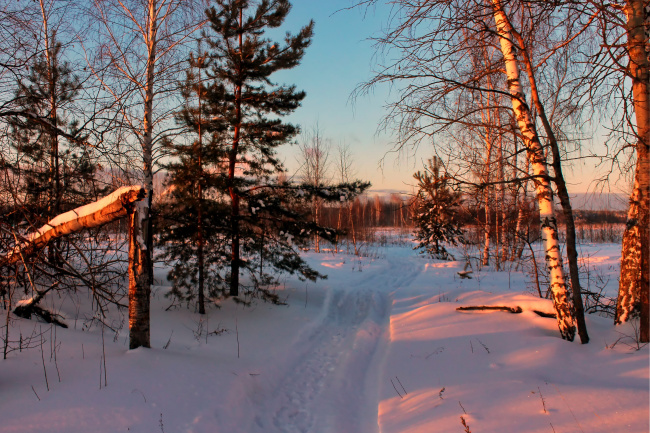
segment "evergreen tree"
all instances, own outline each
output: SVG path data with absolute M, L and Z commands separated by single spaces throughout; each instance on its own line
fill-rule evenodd
M 228 171 L 225 181 L 230 198 L 231 213 L 230 218 L 230 296 L 238 296 L 241 261 L 242 197 L 244 191 L 263 178 L 281 170 L 280 162 L 275 158 L 274 151 L 276 147 L 289 141 L 298 133 L 296 126 L 284 123 L 276 117 L 289 114 L 298 107 L 306 93 L 296 91 L 295 86 L 276 86 L 269 78 L 275 72 L 297 66 L 310 42 L 313 31 L 313 21 L 294 36 L 287 34 L 283 44 L 273 42 L 263 37 L 266 29 L 280 27 L 291 8 L 287 0 L 262 0 L 256 4 L 246 0 L 215 0 L 216 5 L 206 11 L 212 32 L 205 37 L 211 50 L 210 57 L 212 65 L 207 75 L 215 80 L 210 89 L 209 97 L 213 105 L 214 115 L 221 118 L 225 135 L 229 139 L 227 155 Z
M 14 117 L 10 119 L 12 145 L 20 156 L 18 164 L 11 168 L 23 178 L 26 216 L 27 220 L 34 225 L 41 224 L 61 213 L 77 207 L 106 193 L 106 189 L 97 187 L 95 180 L 97 161 L 91 149 L 81 145 L 76 141 L 68 141 L 58 131 L 68 131 L 70 136 L 79 136 L 83 142 L 78 130 L 78 123 L 70 116 L 81 87 L 80 80 L 73 72 L 70 64 L 62 60 L 62 45 L 58 42 L 55 33 L 49 36 L 47 49 L 33 59 L 27 78 L 18 82 L 16 100 L 20 110 L 31 113 L 34 117 Z
M 455 245 L 463 241 L 463 235 L 458 215 L 461 198 L 461 194 L 452 190 L 447 176 L 442 176 L 440 172 L 443 167 L 439 158 L 433 157 L 425 168 L 424 172 L 419 171 L 413 175 L 418 183 L 419 190 L 414 200 L 414 221 L 416 228 L 416 239 L 418 243 L 417 249 L 423 250 L 422 253 L 426 252 L 433 258 L 448 260 L 454 260 L 453 254 L 449 253 L 442 243 L 447 243 Z
M 301 278 L 313 280 L 322 276 L 307 265 L 299 256 L 296 247 L 303 245 L 315 234 L 330 240 L 335 240 L 336 230 L 322 227 L 306 218 L 304 205 L 316 196 L 330 202 L 351 199 L 370 185 L 359 181 L 325 188 L 321 185 L 297 185 L 283 180 L 284 167 L 276 156 L 276 147 L 291 141 L 300 131 L 297 127 L 279 119 L 297 109 L 305 95 L 291 86 L 276 85 L 269 77 L 275 72 L 296 66 L 310 42 L 313 26 L 312 22 L 294 36 L 288 34 L 282 44 L 264 38 L 265 29 L 280 27 L 291 6 L 287 0 L 250 2 L 245 0 L 215 0 L 216 5 L 206 11 L 211 28 L 202 36 L 209 49 L 192 56 L 190 62 L 195 72 L 188 75 L 185 93 L 188 102 L 177 118 L 197 139 L 188 145 L 171 145 L 179 160 L 168 167 L 170 174 L 168 201 L 164 211 L 164 232 L 161 236 L 167 258 L 177 262 L 169 278 L 174 280 L 175 294 L 189 300 L 198 297 L 199 311 L 203 311 L 203 284 L 211 296 L 240 295 L 240 272 L 247 272 L 251 283 L 245 294 L 255 293 L 271 301 L 278 302 L 278 297 L 266 289 L 276 272 L 298 273 Z
M 209 85 L 203 84 L 204 72 L 207 67 L 206 53 L 202 52 L 199 44 L 198 53 L 189 57 L 190 66 L 182 93 L 186 101 L 185 107 L 178 113 L 177 121 L 193 133 L 194 139 L 188 144 L 166 143 L 176 160 L 166 166 L 170 175 L 166 183 L 167 193 L 163 198 L 162 213 L 164 225 L 159 239 L 164 246 L 163 257 L 175 262 L 167 278 L 173 282 L 171 295 L 188 302 L 197 299 L 197 308 L 200 314 L 205 314 L 205 290 L 212 297 L 222 297 L 224 285 L 223 272 L 227 264 L 225 239 L 228 207 L 223 194 L 224 170 L 227 159 L 222 146 L 223 134 L 221 121 L 211 122 L 208 111 L 211 106 L 204 104 Z

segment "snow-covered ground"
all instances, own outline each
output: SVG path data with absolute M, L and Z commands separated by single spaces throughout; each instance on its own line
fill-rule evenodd
M 85 296 L 80 300 L 52 297 L 45 302 L 65 315 L 70 328 L 52 330 L 49 325 L 14 317 L 10 330 L 11 340 L 43 330 L 43 338 L 32 339 L 33 349 L 11 352 L 8 359 L 0 362 L 0 432 L 242 432 L 387 433 L 462 432 L 461 416 L 471 432 L 532 432 L 647 433 L 649 429 L 649 347 L 633 351 L 633 326 L 613 327 L 611 319 L 591 315 L 586 319 L 592 342 L 587 345 L 560 340 L 554 319 L 542 318 L 530 310 L 553 311 L 549 301 L 533 296 L 530 276 L 520 272 L 474 271 L 474 279 L 460 279 L 456 273 L 464 268 L 464 262 L 440 262 L 418 256 L 408 244 L 372 248 L 370 257 L 306 253 L 308 261 L 329 279 L 313 284 L 290 278 L 277 290 L 288 305 L 280 306 L 258 303 L 250 309 L 226 300 L 219 309 L 212 307 L 204 318 L 184 307 L 167 309 L 165 269 L 158 270 L 152 305 L 152 349 L 128 350 L 127 329 L 111 332 L 96 325 L 88 326 L 92 314 Z M 593 283 L 615 291 L 619 245 L 582 245 L 585 266 Z M 458 305 L 521 305 L 523 313 L 456 311 Z M 111 322 L 119 326 L 119 316 Z

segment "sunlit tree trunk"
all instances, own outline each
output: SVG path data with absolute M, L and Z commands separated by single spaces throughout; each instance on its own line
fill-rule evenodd
M 508 87 L 514 112 L 533 172 L 541 221 L 541 228 L 544 236 L 546 265 L 549 272 L 550 288 L 557 315 L 558 326 L 563 339 L 573 341 L 576 330 L 564 274 L 556 219 L 553 207 L 552 192 L 545 154 L 536 131 L 532 114 L 526 102 L 521 83 L 513 38 L 512 31 L 500 0 L 492 0 L 493 4 L 497 33 L 499 37 L 507 75 Z
M 145 224 L 142 217 L 148 212 L 146 201 L 141 206 L 136 205 L 130 210 L 129 219 L 129 263 L 128 267 L 129 283 L 129 349 L 135 349 L 139 347 L 150 347 L 150 301 L 151 285 L 149 278 L 150 255 L 141 231 Z
M 650 124 L 649 63 L 648 54 L 645 50 L 646 33 L 645 28 L 648 24 L 648 8 L 643 0 L 628 0 L 626 5 L 629 65 L 629 73 L 632 79 L 632 89 L 637 131 L 637 163 L 635 174 L 634 188 L 630 200 L 627 224 L 623 240 L 618 300 L 615 322 L 620 323 L 627 321 L 637 307 L 640 311 L 641 319 L 640 340 L 645 343 L 649 341 L 648 293 L 649 279 L 648 248 L 650 248 L 649 232 L 650 168 L 649 152 L 650 140 Z

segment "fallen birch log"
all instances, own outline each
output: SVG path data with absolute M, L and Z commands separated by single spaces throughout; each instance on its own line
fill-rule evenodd
M 455 308 L 458 311 L 474 311 L 478 310 L 495 311 L 504 311 L 509 312 L 513 314 L 519 314 L 523 312 L 523 309 L 519 306 L 512 307 L 504 306 L 484 306 L 463 306 Z M 555 318 L 557 317 L 555 313 L 547 313 L 542 311 L 536 310 L 531 310 L 536 314 L 542 317 L 549 318 Z
M 77 208 L 56 217 L 36 231 L 27 235 L 22 242 L 15 246 L 13 250 L 0 259 L 0 266 L 11 265 L 26 257 L 30 256 L 53 240 L 82 230 L 98 227 L 126 216 L 130 207 L 136 202 L 143 199 L 146 191 L 140 186 L 128 186 L 120 188 L 109 195 L 95 202 Z

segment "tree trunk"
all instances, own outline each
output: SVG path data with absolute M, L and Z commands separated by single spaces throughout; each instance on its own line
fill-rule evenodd
M 545 155 L 538 136 L 530 110 L 525 101 L 525 96 L 521 85 L 515 47 L 513 43 L 512 31 L 500 0 L 493 0 L 496 26 L 504 59 L 508 81 L 508 87 L 514 112 L 535 178 L 536 191 L 540 214 L 542 232 L 545 238 L 546 264 L 550 279 L 550 287 L 557 316 L 558 325 L 562 338 L 572 342 L 576 331 L 573 318 L 572 309 L 569 301 L 563 268 L 556 220 L 553 207 L 552 193 Z
M 484 209 L 485 213 L 484 232 L 484 244 L 482 262 L 482 266 L 488 266 L 489 264 L 490 243 L 491 211 L 490 204 L 491 196 L 490 192 L 491 188 L 489 185 L 485 187 L 485 202 Z M 486 131 L 486 152 L 485 175 L 485 182 L 489 184 L 490 180 L 490 171 L 491 159 L 492 143 L 489 135 L 489 131 Z
M 155 68 L 157 57 L 157 4 L 156 0 L 148 0 L 148 36 L 147 45 L 148 57 L 146 67 L 145 98 L 144 105 L 144 119 L 143 126 L 144 132 L 142 141 L 144 185 L 147 192 L 147 197 L 141 205 L 141 212 L 140 219 L 142 224 L 141 232 L 146 248 L 143 252 L 147 256 L 147 260 L 142 264 L 146 267 L 141 270 L 147 273 L 149 281 L 153 281 L 153 264 L 151 255 L 153 250 L 153 233 L 151 213 L 151 208 L 153 200 L 153 120 L 152 122 L 155 78 Z
M 518 269 L 519 265 L 519 260 L 523 252 L 524 246 L 523 235 L 523 231 L 525 212 L 525 207 L 527 204 L 527 187 L 528 181 L 524 180 L 521 186 L 522 192 L 519 191 L 519 186 L 514 189 L 513 200 L 517 213 L 517 219 L 514 234 L 515 238 L 513 244 L 512 261 L 518 261 L 514 269 Z M 513 134 L 515 161 L 513 165 L 513 178 L 516 178 L 518 174 L 518 162 L 517 164 L 518 146 L 517 137 L 514 124 L 513 127 Z M 526 170 L 524 174 L 527 178 L 529 170 L 529 160 L 526 158 Z
M 58 108 L 56 92 L 55 61 L 55 41 L 51 39 L 48 24 L 48 18 L 43 0 L 39 0 L 43 24 L 46 63 L 49 100 L 49 111 L 48 115 L 51 125 L 58 126 L 58 120 L 57 115 Z M 47 136 L 49 140 L 50 149 L 49 176 L 48 174 L 49 188 L 47 214 L 48 221 L 54 218 L 60 213 L 60 202 L 61 188 L 59 172 L 59 150 L 58 135 L 55 128 L 48 128 Z M 48 259 L 50 263 L 56 264 L 56 252 L 57 248 L 51 244 L 48 249 Z
M 144 224 L 140 215 L 144 215 L 147 211 L 146 201 L 144 206 L 133 205 L 129 211 L 129 264 L 128 268 L 129 280 L 129 349 L 135 349 L 139 347 L 150 347 L 150 298 L 151 286 L 148 269 L 150 255 L 140 231 Z
M 239 296 L 240 248 L 240 233 L 239 226 L 240 204 L 240 197 L 237 189 L 234 184 L 235 180 L 235 172 L 241 129 L 242 115 L 241 111 L 242 99 L 242 86 L 241 81 L 237 84 L 235 95 L 235 103 L 236 107 L 233 143 L 229 156 L 229 192 L 231 199 L 231 270 L 229 296 Z M 238 66 L 239 80 L 242 79 L 242 41 L 242 32 L 239 32 L 239 41 L 240 63 Z M 239 24 L 241 28 L 243 24 L 243 10 L 240 6 L 239 17 Z
M 502 134 L 500 134 L 498 138 L 497 155 L 497 178 L 499 183 L 495 192 L 495 196 L 498 197 L 497 202 L 501 204 L 495 210 L 496 228 L 495 226 L 496 237 L 495 254 L 496 268 L 497 272 L 503 269 L 503 264 L 506 259 L 505 250 L 506 252 L 506 246 L 505 235 L 506 231 L 505 226 L 506 216 L 505 212 L 507 205 L 505 199 L 505 187 L 504 183 L 505 176 L 504 169 L 503 146 Z
M 204 271 L 205 264 L 204 261 L 204 244 L 203 221 L 203 164 L 202 139 L 203 135 L 202 124 L 202 92 L 201 69 L 204 65 L 203 56 L 199 57 L 197 90 L 198 106 L 198 140 L 195 154 L 197 155 L 197 178 L 197 192 L 198 196 L 197 205 L 197 249 L 198 271 L 198 308 L 199 314 L 205 314 Z M 199 42 L 199 55 L 202 56 L 200 41 Z
M 314 198 L 313 200 L 314 218 L 314 222 L 316 225 L 320 225 L 320 211 L 319 213 L 320 204 L 318 198 Z M 315 251 L 316 253 L 320 253 L 320 237 L 317 231 L 314 236 L 315 240 Z
M 589 337 L 586 327 L 579 275 L 578 257 L 576 245 L 575 224 L 569 195 L 563 175 L 559 146 L 554 132 L 547 117 L 538 92 L 533 67 L 527 52 L 523 50 L 523 59 L 529 79 L 532 98 L 547 135 L 548 142 L 553 156 L 552 165 L 555 174 L 554 181 L 556 185 L 566 224 L 566 246 L 573 300 L 573 304 L 578 331 L 582 344 L 589 343 Z M 523 47 L 524 41 L 518 32 L 513 32 L 519 43 Z
M 649 19 L 642 0 L 628 0 L 626 5 L 629 65 L 629 73 L 632 79 L 632 87 L 637 131 L 637 162 L 634 187 L 630 201 L 627 223 L 623 241 L 618 299 L 615 323 L 627 322 L 635 309 L 639 309 L 641 318 L 640 331 L 640 341 L 649 342 L 648 291 L 649 282 L 648 249 L 650 245 L 649 233 L 650 167 L 649 153 L 650 139 L 650 117 L 649 60 L 645 48 L 645 24 Z

